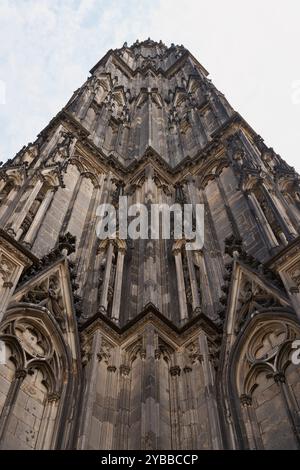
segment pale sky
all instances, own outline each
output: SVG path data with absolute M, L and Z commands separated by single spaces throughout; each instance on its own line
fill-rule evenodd
M 288 163 L 300 171 L 299 129 L 300 117 L 300 0 L 253 0 L 249 1 L 231 0 L 0 0 L 0 161 L 14 156 L 21 147 L 34 139 L 50 120 L 66 103 L 72 94 L 85 80 L 91 67 L 111 48 L 121 47 L 126 40 L 131 45 L 136 39 L 143 40 L 149 37 L 158 41 L 162 39 L 168 46 L 172 43 L 185 45 L 210 73 L 210 77 L 218 88 L 224 93 L 231 104 L 249 123 Z

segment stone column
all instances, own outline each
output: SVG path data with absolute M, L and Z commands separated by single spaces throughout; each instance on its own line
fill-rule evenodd
M 206 126 L 205 119 L 205 113 L 202 109 L 202 111 L 198 111 L 199 121 L 201 125 L 202 130 L 206 138 L 206 143 L 209 142 L 210 135 Z
M 287 416 L 289 420 L 291 426 L 293 430 L 294 436 L 298 448 L 300 445 L 300 424 L 299 407 L 296 400 L 294 395 L 292 394 L 289 386 L 286 382 L 286 378 L 283 372 L 278 372 L 274 374 L 274 380 L 278 385 L 280 389 L 282 398 L 285 406 Z
M 220 125 L 225 121 L 227 117 L 227 113 L 225 111 L 223 106 L 218 97 L 214 88 L 210 90 L 208 90 L 208 98 L 210 102 L 211 106 L 211 109 L 217 121 L 218 125 Z
M 200 309 L 201 303 L 200 299 L 198 285 L 195 270 L 193 259 L 193 253 L 189 250 L 186 251 L 186 252 L 190 281 L 192 296 L 193 310 Z
M 143 283 L 143 306 L 152 303 L 158 308 L 160 308 L 158 284 L 157 276 L 159 275 L 160 269 L 157 263 L 157 254 L 158 244 L 156 239 L 153 239 L 151 234 L 148 239 L 142 239 L 139 241 L 140 249 L 144 252 L 143 275 L 144 276 Z M 157 200 L 157 189 L 153 179 L 154 175 L 153 169 L 151 166 L 147 165 L 145 172 L 146 179 L 143 188 L 143 194 L 145 202 L 148 208 Z
M 296 228 L 295 232 L 299 231 L 299 209 L 297 208 L 295 199 L 293 197 L 293 193 L 288 190 L 282 191 L 279 188 L 275 193 L 277 198 L 279 202 L 284 208 L 288 217 L 292 224 L 292 226 Z
M 188 315 L 186 297 L 184 278 L 181 250 L 177 248 L 173 249 L 173 251 L 174 256 L 175 260 L 176 271 L 177 283 L 178 297 L 179 301 L 180 319 L 181 323 L 183 323 L 188 319 Z
M 10 206 L 15 197 L 18 192 L 20 188 L 20 186 L 14 186 L 9 193 L 1 205 L 0 210 L 0 219 L 3 218 L 7 210 Z
M 200 148 L 202 148 L 207 144 L 208 138 L 207 140 L 207 135 L 204 128 L 203 124 L 198 111 L 197 108 L 193 108 L 192 113 L 193 118 L 195 126 L 198 132 L 197 133 L 197 138 Z
M 83 173 L 80 173 L 73 190 L 73 193 L 69 202 L 67 210 L 64 217 L 63 222 L 60 229 L 60 234 L 64 234 L 65 233 L 70 232 L 70 224 L 72 220 L 72 216 L 75 204 L 80 193 L 81 187 L 83 183 L 84 179 Z
M 181 413 L 179 395 L 179 386 L 181 370 L 177 363 L 173 363 L 170 368 L 170 414 L 171 424 L 172 440 L 172 444 L 176 450 L 182 449 L 183 431 L 181 424 L 181 418 L 180 420 Z M 175 354 L 174 360 L 177 361 L 177 355 Z
M 201 142 L 199 138 L 199 133 L 197 132 L 198 128 L 198 126 L 195 117 L 195 112 L 193 108 L 188 112 L 187 118 L 188 116 L 189 121 L 191 124 L 192 134 L 195 145 L 195 147 L 200 146 L 201 148 Z
M 13 246 L 4 242 L 0 239 L 0 321 L 1 321 L 6 311 L 7 306 L 16 287 L 23 270 L 25 266 L 32 264 L 27 258 L 19 252 L 15 250 Z M 1 245 L 5 243 L 3 247 Z
M 24 238 L 23 243 L 29 247 L 31 247 L 33 241 L 43 219 L 52 200 L 55 192 L 55 189 L 48 189 L 47 193 L 39 207 L 37 212 L 31 225 Z
M 212 448 L 214 450 L 218 450 L 222 448 L 222 443 L 219 419 L 216 397 L 216 387 L 213 369 L 210 358 L 208 346 L 207 341 L 205 334 L 201 332 L 198 339 L 199 343 L 199 348 L 201 356 L 201 361 L 204 379 L 205 391 L 206 398 L 207 402 L 207 409 L 210 428 Z
M 155 326 L 148 324 L 145 329 L 145 334 L 142 348 L 140 352 L 141 364 L 141 384 L 142 388 L 141 393 L 141 449 L 146 450 L 158 450 L 159 428 L 159 405 L 158 392 L 155 362 Z M 135 387 L 133 383 L 131 387 Z
M 118 248 L 118 252 L 116 270 L 113 299 L 112 312 L 112 319 L 118 323 L 119 323 L 120 309 L 121 299 L 122 285 L 123 275 L 124 259 L 126 251 L 126 249 L 124 248 Z
M 80 111 L 78 117 L 80 121 L 83 121 L 85 119 L 87 112 L 90 107 L 95 96 L 95 93 L 90 91 L 91 90 L 86 89 L 80 98 Z
M 198 430 L 197 427 L 197 417 L 194 411 L 197 409 L 197 405 L 195 401 L 195 395 L 194 384 L 191 377 L 192 373 L 192 369 L 189 365 L 185 365 L 182 369 L 183 375 L 182 379 L 183 385 L 183 392 L 182 396 L 185 403 L 186 411 L 186 426 L 187 430 L 186 434 L 189 435 L 186 448 L 192 449 L 196 449 L 197 447 Z
M 100 350 L 102 342 L 102 334 L 97 330 L 93 336 L 89 361 L 84 368 L 84 379 L 86 384 L 82 404 L 82 414 L 81 412 L 82 419 L 78 439 L 78 450 L 87 449 L 91 426 L 94 406 L 96 401 L 97 387 L 97 373 L 99 360 L 97 355 Z
M 77 280 L 80 284 L 80 287 L 77 292 L 78 294 L 91 300 L 91 292 L 86 292 L 85 285 L 90 281 L 92 284 L 92 279 L 94 268 L 90 270 L 90 266 L 94 266 L 98 273 L 99 271 L 99 256 L 97 256 L 97 233 L 96 231 L 97 217 L 96 213 L 97 207 L 100 203 L 102 192 L 101 186 L 94 186 L 93 191 L 88 210 L 87 220 L 86 224 L 88 228 L 83 234 L 84 240 L 83 247 L 78 249 L 78 257 Z M 102 184 L 104 174 L 101 177 L 101 182 Z
M 126 153 L 126 145 L 127 143 L 130 130 L 130 126 L 128 124 L 124 123 L 123 124 L 121 130 L 120 137 L 117 149 L 118 153 L 121 154 L 121 155 Z
M 230 206 L 226 192 L 220 175 L 216 178 L 216 181 L 218 188 L 224 207 L 228 220 L 231 226 L 233 235 L 234 235 L 238 238 L 241 238 L 241 236 L 238 224 L 235 219 L 234 214 Z
M 13 408 L 16 402 L 19 391 L 23 381 L 28 373 L 23 369 L 16 369 L 15 376 L 13 382 L 11 383 L 9 391 L 1 414 L 0 421 L 0 448 L 1 450 L 3 443 L 5 447 L 5 433 L 9 423 Z
M 104 279 L 102 285 L 100 304 L 99 308 L 105 312 L 107 311 L 108 301 L 108 297 L 109 287 L 111 272 L 113 258 L 113 254 L 114 248 L 113 240 L 108 240 L 108 245 L 106 255 L 106 263 L 105 268 Z
M 300 320 L 300 285 L 298 285 L 298 279 L 294 278 L 293 274 L 293 270 L 288 270 L 288 268 L 286 269 L 279 269 L 278 272 L 281 278 L 287 292 L 288 293 L 294 308 L 299 320 Z M 300 266 L 300 259 L 296 265 L 295 263 L 295 269 L 297 274 L 297 267 Z
M 102 110 L 102 106 L 100 110 L 97 110 L 94 123 L 93 124 L 91 131 L 91 136 L 92 140 L 94 140 L 96 136 L 98 127 L 101 120 Z
M 252 450 L 263 449 L 263 444 L 257 422 L 255 413 L 252 404 L 253 404 L 251 395 L 242 394 L 240 397 L 240 400 L 242 408 L 242 413 L 247 436 L 249 449 Z
M 130 374 L 131 370 L 129 364 L 121 363 L 119 368 L 118 391 L 118 396 L 117 403 L 119 412 L 118 413 L 118 419 L 116 423 L 115 442 L 114 449 L 123 450 L 128 450 L 129 425 L 130 405 L 130 383 L 131 385 Z
M 289 219 L 287 215 L 285 215 L 285 210 L 283 206 L 277 198 L 275 194 L 272 196 L 269 190 L 263 182 L 262 185 L 262 190 L 266 198 L 269 202 L 278 221 L 278 222 L 282 229 L 282 231 L 287 240 L 290 241 L 294 239 L 297 235 L 297 233 Z
M 263 230 L 264 236 L 268 245 L 270 250 L 275 250 L 273 249 L 279 246 L 279 244 L 267 219 L 256 197 L 254 193 L 247 192 L 247 195 L 249 203 L 253 210 L 256 218 Z
M 96 190 L 97 192 L 95 199 L 95 205 L 93 209 L 94 212 L 92 217 L 93 223 L 90 231 L 89 246 L 82 254 L 82 258 L 86 261 L 83 263 L 87 266 L 92 266 L 92 269 L 83 269 L 84 267 L 81 262 L 78 266 L 82 265 L 82 287 L 79 288 L 79 292 L 83 297 L 84 302 L 88 305 L 87 310 L 97 308 L 99 292 L 99 273 L 103 270 L 104 271 L 106 267 L 101 265 L 105 258 L 105 251 L 102 247 L 103 239 L 100 243 L 97 235 L 96 228 L 98 220 L 98 216 L 96 214 L 97 205 L 106 203 L 108 198 L 110 181 L 110 177 L 106 180 L 106 175 L 102 174 L 100 182 L 100 187 Z M 83 287 L 87 285 L 91 286 L 88 290 Z
M 53 439 L 54 435 L 55 419 L 57 415 L 57 411 L 59 404 L 60 397 L 58 393 L 53 392 L 48 394 L 43 414 L 43 418 L 41 424 L 38 437 L 35 448 L 38 450 L 41 449 L 53 449 Z
M 16 235 L 29 210 L 39 192 L 43 185 L 43 182 L 40 178 L 35 184 L 34 186 L 31 186 L 32 190 L 28 196 L 23 207 L 21 207 L 19 212 L 18 213 L 14 212 L 13 216 L 11 217 L 12 223 L 9 227 L 7 232 L 16 237 Z
M 113 449 L 114 444 L 115 416 L 115 404 L 117 400 L 117 379 L 116 366 L 112 365 L 107 365 L 106 380 L 104 381 L 105 385 L 103 395 L 108 398 L 108 400 L 105 415 L 101 421 L 100 444 L 99 448 L 104 449 Z

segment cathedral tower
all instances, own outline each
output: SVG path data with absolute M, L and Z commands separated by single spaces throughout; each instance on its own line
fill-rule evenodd
M 93 68 L 88 79 L 38 137 L 0 168 L 0 337 L 2 348 L 0 370 L 0 447 L 7 449 L 295 449 L 300 447 L 300 368 L 295 341 L 300 339 L 300 193 L 299 176 L 239 115 L 209 80 L 207 71 L 183 46 L 167 45 L 149 40 L 109 51 Z M 117 230 L 115 238 L 100 240 L 96 234 L 98 205 L 110 202 L 117 209 L 120 196 L 126 196 L 129 204 L 203 204 L 205 224 L 204 247 L 198 250 L 186 250 L 186 239 L 121 239 Z

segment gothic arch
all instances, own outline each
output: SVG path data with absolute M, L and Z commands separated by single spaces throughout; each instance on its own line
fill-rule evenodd
M 4 334 L 0 334 L 0 339 L 9 349 L 9 355 L 6 359 L 10 360 L 13 363 L 16 370 L 25 368 L 24 367 L 25 361 L 25 356 L 24 351 L 16 337 L 11 334 L 4 332 Z
M 99 181 L 97 177 L 98 174 L 101 178 L 102 173 L 104 172 L 97 170 L 97 174 L 96 175 L 96 170 L 89 160 L 82 155 L 76 153 L 73 157 L 68 160 L 68 166 L 72 165 L 76 166 L 78 170 L 81 175 L 88 178 L 92 181 L 94 186 L 97 187 L 99 186 Z
M 226 158 L 222 157 L 216 161 L 213 161 L 207 164 L 206 164 L 204 168 L 200 168 L 194 175 L 199 177 L 199 187 L 203 189 L 205 189 L 207 185 L 210 181 L 214 181 L 216 178 L 222 174 L 223 170 L 229 166 L 229 164 Z
M 97 188 L 99 187 L 99 182 L 97 177 L 96 174 L 91 171 L 83 171 L 81 174 L 81 176 L 85 178 L 90 179 L 94 187 Z
M 5 318 L 0 327 L 0 338 L 9 348 L 10 355 L 9 359 L 14 363 L 15 373 L 6 396 L 4 405 L 0 420 L 0 442 L 6 449 L 10 442 L 17 443 L 19 448 L 30 449 L 55 448 L 59 446 L 59 434 L 63 431 L 65 426 L 64 419 L 71 403 L 63 399 L 70 390 L 72 379 L 72 361 L 71 352 L 56 322 L 45 308 L 23 303 L 18 303 L 10 307 Z M 25 415 L 19 412 L 25 406 Z
M 81 173 L 87 171 L 87 169 L 84 161 L 80 155 L 75 155 L 66 162 L 67 163 L 65 167 L 65 172 L 66 172 L 68 167 L 71 165 L 75 166 L 78 170 L 80 174 Z
M 294 366 L 290 359 L 293 341 L 300 338 L 300 327 L 295 317 L 288 311 L 282 308 L 282 310 L 276 309 L 276 313 L 270 310 L 261 311 L 258 315 L 252 315 L 243 329 L 238 336 L 230 356 L 228 364 L 229 372 L 229 395 L 234 418 L 240 426 L 238 430 L 240 445 L 251 448 L 280 449 L 300 448 L 299 423 L 299 397 L 295 396 L 294 383 L 289 382 L 288 373 Z M 277 423 L 276 417 L 268 412 L 268 406 L 276 409 Z M 300 381 L 299 370 L 297 370 L 298 379 L 292 379 Z

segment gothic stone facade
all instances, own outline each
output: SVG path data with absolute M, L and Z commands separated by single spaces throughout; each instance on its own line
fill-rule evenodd
M 299 176 L 235 111 L 207 77 L 208 73 L 183 46 L 170 46 L 148 40 L 108 52 L 96 65 L 86 82 L 36 139 L 0 168 L 0 338 L 5 346 L 6 362 L 0 365 L 0 448 L 9 449 L 295 449 L 300 446 L 300 368 L 291 359 L 293 342 L 300 337 L 300 193 Z M 117 207 L 119 195 L 127 195 L 129 203 L 202 203 L 205 207 L 205 245 L 198 251 L 186 251 L 185 240 L 99 240 L 96 235 L 97 206 L 108 201 Z

